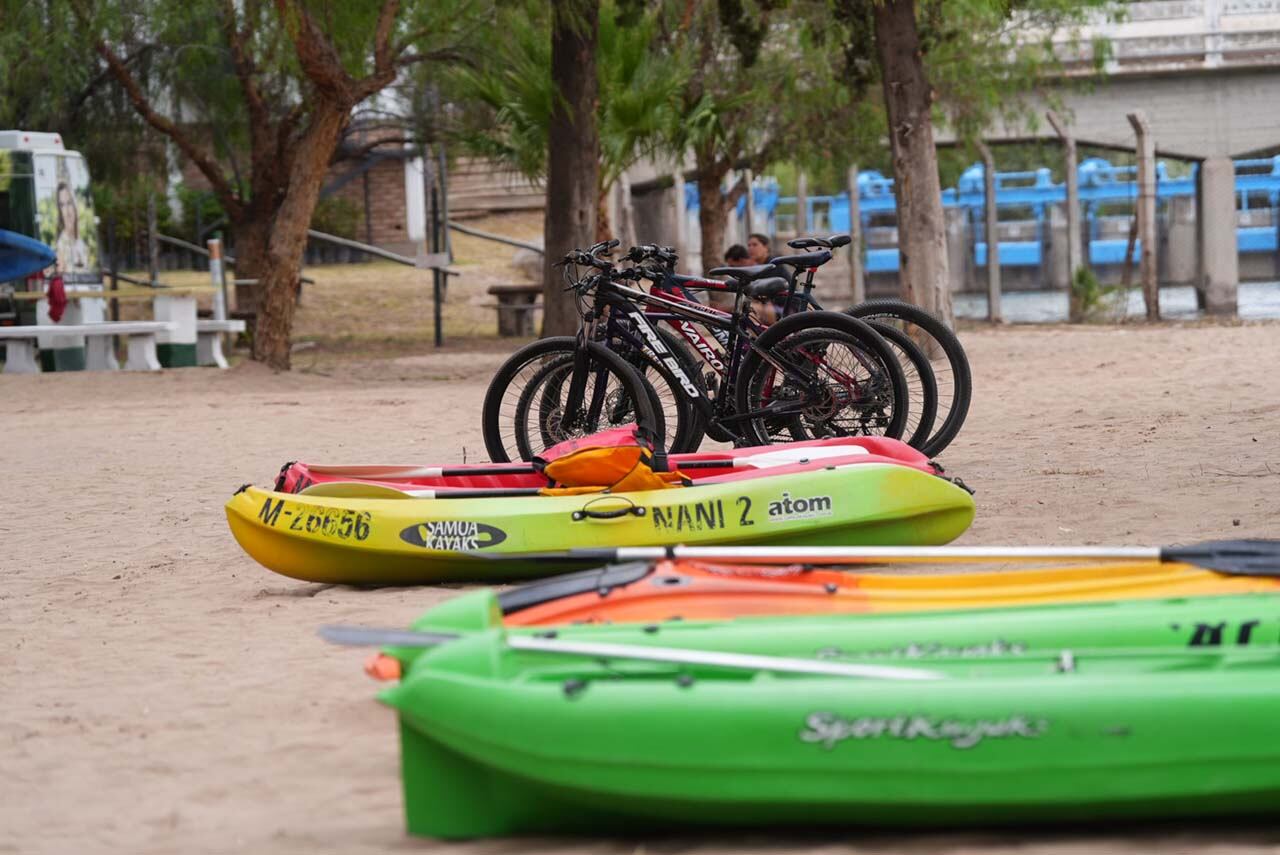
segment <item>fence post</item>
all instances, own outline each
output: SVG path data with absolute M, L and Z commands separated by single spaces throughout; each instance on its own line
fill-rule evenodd
M 806 235 L 808 231 L 807 188 L 807 175 L 802 171 L 798 171 L 797 177 L 795 232 L 794 236 L 798 237 Z
M 996 174 L 993 154 L 985 142 L 979 141 L 977 146 L 983 162 L 984 174 L 984 227 L 986 248 L 987 286 L 988 307 L 987 318 L 990 323 L 1002 323 L 1000 248 L 996 191 Z
M 1075 291 L 1075 279 L 1085 253 L 1084 237 L 1081 230 L 1081 217 L 1078 181 L 1078 157 L 1075 139 L 1055 111 L 1048 110 L 1046 117 L 1062 141 L 1065 164 L 1067 244 L 1067 274 L 1070 304 L 1070 321 L 1081 321 L 1081 306 Z
M 860 209 L 859 167 L 856 163 L 849 167 L 847 175 L 847 190 L 849 198 L 850 236 L 849 253 L 850 282 L 853 305 L 856 305 L 866 301 L 866 290 L 863 272 L 863 258 L 862 233 Z
M 149 192 L 147 202 L 148 255 L 149 261 L 149 279 L 151 287 L 158 287 L 159 257 L 159 244 L 157 234 L 157 217 L 154 192 Z
M 223 275 L 222 242 L 220 238 L 216 237 L 207 240 L 209 267 L 211 282 L 215 289 L 213 304 L 214 319 L 221 321 L 227 319 L 227 300 L 226 285 Z
M 1138 192 L 1136 212 L 1141 245 L 1140 256 L 1140 271 L 1148 321 L 1158 321 L 1160 317 L 1158 285 L 1156 273 L 1155 170 L 1154 141 L 1145 113 L 1140 110 L 1126 115 L 1137 136 L 1138 174 Z
M 753 170 L 748 169 L 743 172 L 743 178 L 746 186 L 743 225 L 743 243 L 745 244 L 751 234 L 755 231 L 753 223 L 754 219 L 753 177 Z
M 442 281 L 444 274 L 438 265 L 432 268 L 433 284 L 434 347 L 443 347 L 443 321 L 442 304 L 444 297 L 444 289 Z M 433 252 L 441 252 L 441 217 L 439 191 L 438 187 L 434 182 L 431 188 L 431 243 Z

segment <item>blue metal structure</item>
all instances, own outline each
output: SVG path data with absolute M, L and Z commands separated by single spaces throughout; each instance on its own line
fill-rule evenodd
M 1127 231 L 1131 213 L 1108 213 L 1112 207 L 1131 209 L 1137 197 L 1136 166 L 1115 166 L 1101 158 L 1089 158 L 1078 165 L 1080 201 L 1089 241 L 1089 264 L 1099 266 L 1123 263 L 1127 241 Z M 1048 167 L 1029 171 L 996 173 L 997 207 L 1006 222 L 1024 223 L 1032 233 L 1000 241 L 1000 267 L 1042 267 L 1048 242 L 1049 207 L 1065 202 L 1065 183 L 1054 183 Z M 1238 208 L 1241 212 L 1272 208 L 1271 225 L 1255 226 L 1243 224 L 1237 228 L 1239 253 L 1277 253 L 1280 230 L 1280 157 L 1235 161 Z M 944 208 L 963 208 L 969 220 L 974 266 L 985 266 L 987 253 L 984 212 L 983 164 L 977 162 L 963 173 L 955 187 L 942 191 Z M 864 234 L 873 235 L 877 229 L 892 227 L 896 213 L 892 180 L 872 170 L 859 173 L 859 203 Z M 806 214 L 813 231 L 848 232 L 850 223 L 848 194 L 808 197 Z M 1187 176 L 1170 177 L 1165 163 L 1157 163 L 1157 206 L 1179 197 L 1194 198 L 1198 165 Z M 897 246 L 876 246 L 869 240 L 864 267 L 870 273 L 898 271 L 899 261 Z M 756 210 L 772 216 L 779 205 L 795 205 L 795 197 L 778 197 L 776 184 L 770 189 L 758 186 L 754 189 Z M 685 188 L 687 209 L 697 210 L 697 186 L 689 182 Z M 1107 224 L 1121 224 L 1125 237 L 1108 236 Z M 1137 261 L 1141 242 L 1135 242 L 1133 260 Z

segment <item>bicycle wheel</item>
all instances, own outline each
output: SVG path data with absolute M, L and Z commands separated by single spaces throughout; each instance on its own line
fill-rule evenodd
M 561 422 L 573 368 L 572 353 L 547 359 L 538 373 L 531 377 L 519 396 L 512 421 L 516 448 L 521 459 L 528 459 L 562 440 Z M 669 453 L 680 453 L 695 450 L 701 439 L 697 421 L 691 419 L 692 407 L 679 392 L 673 375 L 648 354 L 642 353 L 620 354 L 648 383 L 651 394 L 651 403 L 659 414 L 670 440 L 664 443 Z
M 930 356 L 938 390 L 936 419 L 933 432 L 925 442 L 916 447 L 928 456 L 936 456 L 953 441 L 966 420 L 972 393 L 972 379 L 969 361 L 958 338 L 942 321 L 929 312 L 905 301 L 894 299 L 872 299 L 847 309 L 849 315 L 863 320 L 872 319 L 893 325 L 912 336 Z
M 936 419 L 938 393 L 936 379 L 932 366 L 922 349 L 906 333 L 891 325 L 873 319 L 866 322 L 890 345 L 903 369 L 908 388 L 907 421 L 903 434 L 905 441 L 917 449 L 927 441 Z
M 654 405 L 656 394 L 627 362 L 598 343 L 580 343 L 576 337 L 551 337 L 534 342 L 517 351 L 499 368 L 486 393 L 482 415 L 482 431 L 487 451 L 493 463 L 511 462 L 512 458 L 522 459 L 517 434 L 517 411 L 523 394 L 535 378 L 547 379 L 547 364 L 567 356 L 571 361 L 580 358 L 580 362 L 571 365 L 569 376 L 555 400 L 560 409 L 535 416 L 553 427 L 547 436 L 557 442 L 634 422 L 650 431 L 661 442 L 665 423 Z M 543 438 L 540 429 L 526 436 Z M 535 385 L 533 395 L 535 401 L 539 393 Z
M 837 436 L 868 435 L 900 437 L 906 425 L 908 389 L 902 368 L 888 344 L 865 323 L 836 313 L 814 312 L 781 320 L 760 338 L 744 363 L 736 390 L 737 411 L 747 439 L 756 445 Z M 768 352 L 769 359 L 762 358 L 760 349 Z

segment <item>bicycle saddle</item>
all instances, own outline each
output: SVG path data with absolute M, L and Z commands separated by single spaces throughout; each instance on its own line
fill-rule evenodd
M 821 250 L 814 252 L 775 257 L 770 260 L 770 264 L 777 265 L 787 265 L 802 268 L 816 267 L 826 263 L 832 258 L 832 253 L 828 250 Z
M 851 242 L 851 237 L 846 234 L 836 234 L 824 239 L 812 237 L 799 238 L 788 241 L 787 245 L 796 249 L 807 249 L 822 248 L 835 249 L 847 245 Z
M 786 292 L 790 286 L 788 280 L 782 277 L 771 277 L 753 281 L 748 284 L 745 289 L 746 294 L 752 298 L 771 298 Z
M 718 267 L 708 271 L 708 276 L 727 276 L 743 283 L 771 276 L 785 275 L 785 271 L 779 270 L 773 262 L 767 264 L 738 267 Z

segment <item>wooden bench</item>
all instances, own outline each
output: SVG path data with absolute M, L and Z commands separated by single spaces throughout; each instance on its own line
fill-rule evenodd
M 0 339 L 6 342 L 6 359 L 4 373 L 37 373 L 41 370 L 36 358 L 37 341 L 41 336 L 56 335 L 83 336 L 87 339 L 85 367 L 90 370 L 119 370 L 111 336 L 122 335 L 128 337 L 128 354 L 124 370 L 159 370 L 161 366 L 157 356 L 157 336 L 175 330 L 177 323 L 161 321 L 141 322 L 104 322 L 68 325 L 36 325 L 0 327 Z
M 509 337 L 532 337 L 535 333 L 535 312 L 541 308 L 541 304 L 537 302 L 543 291 L 541 284 L 505 284 L 488 287 L 488 294 L 497 297 L 498 303 L 487 305 L 498 310 L 498 331 L 500 336 Z
M 202 366 L 216 366 L 225 370 L 228 365 L 222 349 L 224 333 L 243 333 L 246 328 L 246 321 L 239 319 L 222 320 L 210 319 L 199 319 L 196 323 L 197 337 L 197 363 Z

